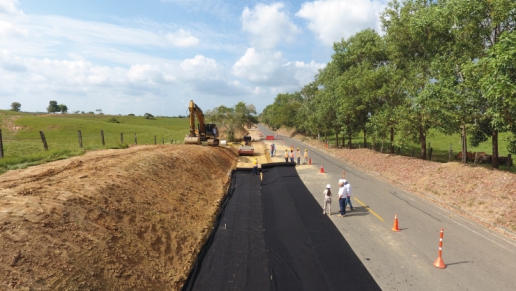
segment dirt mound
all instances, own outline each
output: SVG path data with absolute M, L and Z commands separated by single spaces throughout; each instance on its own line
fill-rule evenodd
M 0 289 L 40 290 L 178 290 L 183 283 L 199 249 L 211 227 L 220 199 L 224 196 L 230 177 L 227 173 L 234 167 L 237 156 L 232 149 L 195 146 L 140 146 L 122 150 L 110 150 L 91 152 L 82 156 L 6 173 L 0 176 Z
M 296 128 L 291 128 L 289 129 L 285 128 L 281 128 L 277 130 L 276 133 L 289 137 L 293 137 L 296 132 Z

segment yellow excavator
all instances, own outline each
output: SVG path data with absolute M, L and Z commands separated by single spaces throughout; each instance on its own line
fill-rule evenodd
M 205 140 L 209 146 L 219 146 L 218 130 L 215 124 L 205 124 L 205 120 L 203 112 L 195 103 L 191 100 L 188 107 L 190 116 L 190 133 L 185 137 L 184 144 L 196 144 L 201 145 Z M 198 123 L 196 129 L 195 118 L 197 116 Z

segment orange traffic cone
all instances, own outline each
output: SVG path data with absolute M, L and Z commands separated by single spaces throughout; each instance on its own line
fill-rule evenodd
M 312 163 L 312 161 L 310 157 L 308 163 L 309 164 L 311 165 Z
M 323 166 L 321 166 L 320 171 L 320 173 L 324 173 L 324 169 Z
M 392 230 L 392 231 L 397 232 L 401 231 L 400 230 L 398 226 L 398 220 L 397 215 L 395 215 L 394 224 Z
M 438 268 L 442 269 L 446 268 L 446 265 L 442 259 L 442 251 L 443 233 L 443 228 L 441 228 L 440 233 L 440 241 L 439 245 L 438 258 L 435 260 L 433 265 Z

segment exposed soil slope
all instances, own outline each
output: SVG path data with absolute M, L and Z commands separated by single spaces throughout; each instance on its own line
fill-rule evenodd
M 228 148 L 214 148 L 198 146 L 140 146 L 122 150 L 110 150 L 90 152 L 82 156 L 6 173 L 0 176 L 0 290 L 12 289 L 25 290 L 175 290 L 180 288 L 211 226 L 218 207 L 218 202 L 224 195 L 230 178 L 228 174 L 234 166 L 237 158 L 236 151 Z

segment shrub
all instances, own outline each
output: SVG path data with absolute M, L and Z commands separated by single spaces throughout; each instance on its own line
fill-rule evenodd
M 107 120 L 107 122 L 114 123 L 121 123 L 115 118 L 111 118 Z

